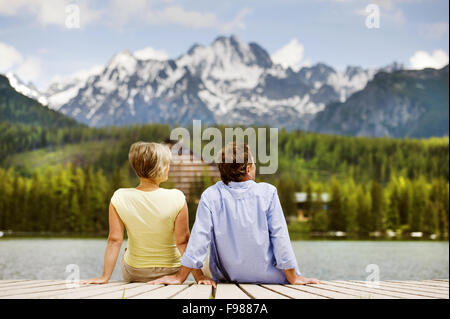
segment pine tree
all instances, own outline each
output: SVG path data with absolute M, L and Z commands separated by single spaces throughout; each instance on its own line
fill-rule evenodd
M 370 213 L 371 207 L 370 198 L 370 194 L 366 194 L 366 193 L 363 187 L 359 187 L 357 194 L 358 210 L 357 215 L 358 227 L 359 233 L 363 236 L 367 236 L 369 233 L 371 228 L 370 225 Z
M 331 182 L 331 200 L 329 204 L 329 225 L 328 229 L 335 231 L 346 231 L 346 220 L 344 212 L 343 213 L 342 197 L 339 183 L 334 177 Z
M 384 198 L 382 188 L 378 182 L 373 182 L 371 189 L 371 197 L 372 201 L 370 225 L 370 231 L 382 231 L 382 225 L 384 209 Z

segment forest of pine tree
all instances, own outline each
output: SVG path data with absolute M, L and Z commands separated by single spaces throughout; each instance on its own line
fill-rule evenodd
M 279 166 L 276 174 L 258 176 L 258 181 L 265 181 L 276 185 L 286 217 L 290 220 L 297 215 L 297 208 L 294 198 L 294 192 L 306 192 L 308 197 L 306 206 L 311 219 L 306 225 L 309 232 L 342 231 L 363 236 L 376 232 L 384 233 L 388 230 L 399 233 L 422 232 L 426 235 L 436 234 L 440 239 L 448 237 L 449 196 L 449 138 L 417 139 L 402 139 L 345 137 L 281 130 L 279 134 Z M 122 127 L 92 128 L 81 126 L 58 128 L 0 122 L 0 230 L 11 230 L 15 232 L 94 234 L 104 234 L 108 227 L 108 205 L 111 195 L 117 188 L 137 186 L 137 180 L 128 164 L 128 151 L 131 144 L 138 140 L 162 142 L 169 138 L 171 126 L 154 124 Z M 194 220 L 197 202 L 202 190 L 216 181 L 204 177 L 190 189 L 193 195 L 188 202 L 191 226 Z M 50 165 L 37 154 L 43 150 L 46 155 L 62 150 L 69 145 L 75 150 Z M 326 193 L 330 194 L 330 202 L 325 204 L 311 199 L 313 194 Z M 88 143 L 94 144 L 93 150 L 85 151 Z

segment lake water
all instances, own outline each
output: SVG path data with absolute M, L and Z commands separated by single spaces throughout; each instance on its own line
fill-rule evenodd
M 326 280 L 365 280 L 369 274 L 366 270 L 367 265 L 376 264 L 379 270 L 380 280 L 417 280 L 426 279 L 449 278 L 449 242 L 377 241 L 294 241 L 293 245 L 300 269 L 305 276 L 311 276 Z M 78 264 L 80 271 L 80 275 L 82 279 L 100 275 L 102 271 L 104 250 L 106 245 L 105 239 L 8 239 L 2 238 L 0 242 L 0 279 L 64 279 L 69 275 L 65 271 L 68 264 Z M 118 280 L 122 279 L 120 269 L 117 264 L 112 279 Z

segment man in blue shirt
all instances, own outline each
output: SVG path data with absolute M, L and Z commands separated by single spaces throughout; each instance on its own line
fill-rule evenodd
M 187 248 L 182 257 L 180 271 L 175 275 L 163 277 L 149 283 L 156 284 L 178 284 L 183 283 L 191 271 L 198 283 L 215 285 L 216 282 L 258 283 L 277 284 L 303 284 L 316 283 L 320 281 L 301 276 L 291 244 L 286 223 L 276 188 L 268 183 L 258 183 L 254 182 L 256 170 L 254 161 L 246 144 L 237 145 L 233 143 L 228 145 L 222 150 L 221 159 L 218 164 L 222 180 L 204 191 L 198 205 L 195 223 L 188 244 Z M 213 280 L 203 274 L 200 270 L 203 266 L 210 248 L 209 269 Z M 232 160 L 224 158 L 232 153 Z

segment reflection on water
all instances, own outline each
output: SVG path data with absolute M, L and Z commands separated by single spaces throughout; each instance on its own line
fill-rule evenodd
M 294 241 L 293 245 L 300 269 L 304 275 L 316 277 L 325 280 L 365 280 L 369 274 L 365 270 L 367 265 L 374 264 L 379 266 L 381 280 L 411 280 L 449 278 L 449 242 L 443 242 L 345 241 Z M 66 265 L 75 263 L 79 266 L 82 279 L 100 275 L 102 271 L 104 250 L 106 245 L 106 239 L 11 239 L 1 238 L 0 243 L 0 279 L 65 279 L 69 273 L 65 273 Z M 122 279 L 120 270 L 117 264 L 112 279 L 118 280 Z

